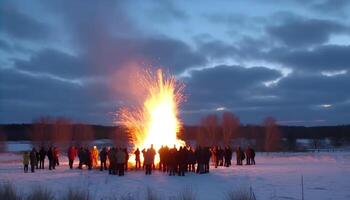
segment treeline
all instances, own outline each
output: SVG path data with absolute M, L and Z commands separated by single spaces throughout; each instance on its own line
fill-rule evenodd
M 260 151 L 295 150 L 297 139 L 309 139 L 312 143 L 312 147 L 316 149 L 321 145 L 322 140 L 328 139 L 334 147 L 339 146 L 345 143 L 350 143 L 350 125 L 310 127 L 298 126 L 279 126 L 273 117 L 268 117 L 259 125 L 242 125 L 238 117 L 229 112 L 225 112 L 220 116 L 213 114 L 203 117 L 197 126 L 184 126 L 179 135 L 180 138 L 187 141 L 194 141 L 198 144 L 205 146 L 217 146 L 215 145 L 225 146 L 234 144 L 237 145 L 237 141 L 245 140 L 244 145 L 250 145 Z M 30 124 L 14 124 L 0 125 L 0 141 L 7 141 L 30 140 L 38 144 L 43 143 L 47 144 L 52 143 L 58 144 L 72 141 L 81 142 L 90 142 L 96 139 L 110 139 L 116 144 L 125 144 L 129 142 L 129 135 L 123 128 L 116 126 L 106 126 L 86 124 L 79 124 L 71 122 L 69 119 L 63 118 L 42 117 L 34 121 Z

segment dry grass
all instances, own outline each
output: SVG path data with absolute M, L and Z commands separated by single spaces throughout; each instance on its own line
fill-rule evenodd
M 55 199 L 53 193 L 49 190 L 45 188 L 41 187 L 38 187 L 36 188 L 32 191 L 26 199 L 29 200 L 53 200 Z
M 177 200 L 196 200 L 198 199 L 196 194 L 193 190 L 192 187 L 185 187 L 179 194 L 177 197 Z
M 20 200 L 22 199 L 18 193 L 16 189 L 11 183 L 7 182 L 0 185 L 0 199 L 13 200 Z
M 250 188 L 239 188 L 235 190 L 233 190 L 228 192 L 226 196 L 226 200 L 256 200 L 255 195 L 252 189 Z

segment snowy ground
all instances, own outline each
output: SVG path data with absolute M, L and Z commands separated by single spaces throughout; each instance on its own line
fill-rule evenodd
M 189 173 L 184 177 L 170 177 L 162 173 L 157 171 L 151 176 L 145 176 L 143 172 L 139 171 L 127 172 L 125 177 L 111 176 L 106 173 L 95 170 L 90 171 L 86 170 L 69 170 L 67 166 L 66 160 L 62 158 L 63 165 L 59 166 L 55 171 L 43 170 L 39 170 L 33 174 L 32 173 L 24 174 L 22 170 L 21 156 L 13 153 L 6 153 L 0 154 L 0 182 L 8 181 L 13 182 L 16 187 L 25 194 L 38 185 L 46 187 L 53 190 L 55 195 L 59 195 L 70 186 L 75 188 L 88 189 L 90 196 L 99 199 L 114 196 L 124 195 L 128 193 L 142 195 L 148 186 L 152 188 L 166 199 L 174 197 L 182 190 L 186 187 L 191 187 L 193 191 L 197 194 L 198 199 L 207 200 L 223 199 L 228 191 L 241 187 L 252 187 L 256 195 L 257 199 L 301 199 L 301 174 L 304 178 L 304 187 L 305 199 L 328 199 L 332 199 L 341 200 L 350 199 L 350 152 L 336 152 L 334 153 L 296 153 L 264 154 L 257 154 L 257 166 L 234 166 L 229 168 L 219 167 L 217 170 L 212 168 L 210 174 L 200 175 Z

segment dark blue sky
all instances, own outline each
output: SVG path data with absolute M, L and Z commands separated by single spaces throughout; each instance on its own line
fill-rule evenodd
M 181 117 L 186 124 L 196 124 L 201 117 L 209 113 L 216 113 L 220 115 L 223 111 L 231 111 L 238 115 L 243 123 L 261 123 L 266 116 L 274 116 L 280 124 L 297 125 L 327 125 L 350 123 L 350 0 L 295 0 L 285 1 L 271 0 L 219 1 L 168 1 L 164 0 L 144 1 L 139 0 L 123 1 L 73 1 L 69 0 L 55 1 L 0 1 L 0 123 L 24 123 L 45 115 L 68 117 L 77 122 L 85 122 L 99 124 L 112 124 L 114 111 L 120 106 L 129 105 L 132 94 L 129 83 L 138 81 L 128 78 L 134 66 L 161 66 L 186 84 L 187 100 L 181 108 Z

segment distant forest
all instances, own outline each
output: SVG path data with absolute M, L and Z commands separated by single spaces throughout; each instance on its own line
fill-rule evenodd
M 322 139 L 326 138 L 333 139 L 331 138 L 350 140 L 350 125 L 340 125 L 336 126 L 321 126 L 315 127 L 293 126 L 276 126 L 284 139 L 292 138 L 295 139 Z M 80 132 L 90 132 L 92 138 L 97 139 L 106 139 L 111 138 L 112 135 L 126 135 L 127 133 L 121 127 L 115 126 L 89 125 L 90 124 L 72 124 L 70 129 L 74 130 L 80 128 Z M 2 124 L 0 127 L 0 134 L 9 141 L 32 140 L 31 135 L 35 128 L 33 124 Z M 234 138 L 238 138 L 253 139 L 265 135 L 266 127 L 261 125 L 240 125 L 235 134 L 231 135 Z M 196 140 L 201 131 L 201 126 L 184 126 L 179 135 L 180 138 L 184 140 Z M 223 137 L 223 131 L 221 127 L 217 127 L 215 133 L 217 138 Z M 82 131 L 81 127 L 85 127 Z

